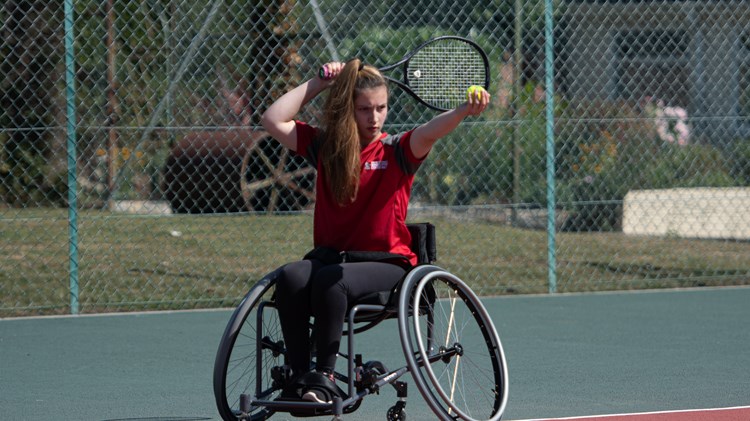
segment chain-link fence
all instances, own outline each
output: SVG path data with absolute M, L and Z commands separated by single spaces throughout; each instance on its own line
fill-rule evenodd
M 313 75 L 323 62 L 357 57 L 376 65 L 390 64 L 431 36 L 454 34 L 469 37 L 485 48 L 492 64 L 492 108 L 438 143 L 416 178 L 410 211 L 411 220 L 430 220 L 438 226 L 439 264 L 469 281 L 480 294 L 750 284 L 750 5 L 749 1 L 521 0 L 456 1 L 268 0 L 67 0 L 63 3 L 35 0 L 5 0 L 2 6 L 0 147 L 0 316 L 220 306 L 235 304 L 255 278 L 281 264 L 300 257 L 311 245 L 314 170 L 279 147 L 259 128 L 259 116 L 277 96 Z M 408 129 L 436 115 L 393 88 L 387 131 Z M 316 124 L 320 99 L 314 100 L 300 118 Z

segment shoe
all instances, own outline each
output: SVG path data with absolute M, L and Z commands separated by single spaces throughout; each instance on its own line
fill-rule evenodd
M 335 384 L 335 378 L 333 373 L 328 371 L 324 371 L 322 372 L 311 372 L 307 377 L 309 381 L 308 387 L 304 389 L 301 398 L 306 401 L 321 403 L 331 404 L 334 392 L 338 394 L 340 390 Z
M 306 391 L 302 396 L 302 400 L 324 404 L 331 404 L 333 400 L 328 400 L 327 394 L 321 389 L 314 388 Z

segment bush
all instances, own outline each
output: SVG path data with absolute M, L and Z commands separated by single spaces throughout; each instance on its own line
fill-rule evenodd
M 666 135 L 656 118 L 640 107 L 621 103 L 601 103 L 597 104 L 579 104 L 563 119 L 564 123 L 557 144 L 558 151 L 557 172 L 560 204 L 572 214 L 564 229 L 576 231 L 606 231 L 620 229 L 622 200 L 630 189 L 657 189 L 683 187 L 724 187 L 737 185 L 741 180 L 738 176 L 744 166 L 725 158 L 721 150 L 714 146 L 694 143 L 694 139 L 683 136 L 679 142 Z
M 725 158 L 728 162 L 729 169 L 731 177 L 736 181 L 737 185 L 744 186 L 750 186 L 750 139 L 737 139 L 733 144 L 724 151 Z
M 518 101 L 522 105 L 516 122 L 510 120 L 506 109 L 493 107 L 485 113 L 480 121 L 467 121 L 457 130 L 437 143 L 420 172 L 422 176 L 415 180 L 415 198 L 434 204 L 459 205 L 501 203 L 512 203 L 514 196 L 514 135 L 520 148 L 519 165 L 518 197 L 520 202 L 541 205 L 546 201 L 545 153 L 546 149 L 544 114 L 545 103 L 534 100 L 536 85 L 528 83 Z
M 639 118 L 641 110 L 624 103 L 579 103 L 568 107 L 565 115 L 561 118 L 556 144 L 557 157 L 556 168 L 558 195 L 558 204 L 566 209 L 571 215 L 563 229 L 577 231 L 610 231 L 618 228 L 620 224 L 621 206 L 620 201 L 631 186 L 637 184 L 638 168 L 658 145 L 653 137 L 654 127 L 646 120 Z
M 727 187 L 736 185 L 736 181 L 732 177 L 730 168 L 720 150 L 712 146 L 706 145 L 691 145 L 681 146 L 670 144 L 664 146 L 656 158 L 644 167 L 644 176 L 642 187 L 652 189 L 682 187 Z

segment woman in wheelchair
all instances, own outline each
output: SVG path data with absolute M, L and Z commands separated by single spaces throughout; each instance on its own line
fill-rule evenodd
M 450 133 L 466 116 L 479 114 L 487 108 L 489 94 L 471 98 L 464 106 L 441 115 L 411 131 L 390 135 L 383 132 L 388 110 L 388 85 L 378 70 L 355 59 L 347 63 L 330 63 L 326 66 L 334 76 L 329 80 L 314 78 L 284 95 L 268 108 L 262 119 L 263 127 L 281 144 L 307 159 L 317 168 L 316 197 L 314 216 L 314 245 L 338 251 L 373 251 L 387 253 L 380 261 L 346 262 L 323 258 L 311 253 L 303 260 L 286 265 L 277 280 L 276 298 L 284 339 L 289 350 L 287 357 L 294 376 L 306 374 L 310 369 L 310 350 L 308 324 L 311 315 L 315 321 L 317 362 L 316 373 L 308 377 L 318 377 L 317 383 L 333 382 L 333 373 L 348 304 L 370 293 L 391 290 L 417 260 L 410 247 L 411 241 L 405 222 L 414 175 L 437 139 Z M 330 91 L 325 103 L 322 129 L 293 120 L 302 106 L 326 89 Z M 332 397 L 326 388 L 316 387 L 302 391 L 301 398 L 321 402 L 330 401 Z M 288 391 L 294 397 L 297 391 Z
M 214 394 L 223 420 L 264 419 L 279 411 L 300 415 L 332 414 L 336 416 L 356 410 L 362 397 L 389 383 L 397 390 L 399 399 L 406 398 L 406 384 L 397 380 L 409 371 L 428 404 L 439 419 L 500 419 L 507 397 L 505 359 L 496 330 L 480 300 L 462 280 L 418 258 L 412 247 L 412 236 L 405 222 L 414 176 L 437 140 L 453 131 L 466 117 L 482 114 L 490 100 L 486 91 L 471 96 L 462 106 L 439 115 L 412 130 L 394 134 L 383 132 L 388 110 L 388 84 L 378 70 L 355 59 L 345 63 L 327 63 L 331 79 L 312 78 L 277 99 L 261 117 L 265 130 L 285 147 L 309 161 L 317 170 L 312 251 L 299 261 L 289 263 L 267 275 L 252 288 L 232 316 L 218 349 L 214 371 Z M 407 366 L 390 371 L 377 361 L 363 363 L 360 355 L 353 352 L 354 319 L 358 309 L 395 309 L 388 318 L 397 318 Z M 320 128 L 294 119 L 305 105 L 327 89 Z M 401 292 L 390 295 L 388 306 L 363 304 L 362 297 L 397 289 Z M 388 411 L 388 420 L 403 420 L 405 416 L 403 401 Z M 344 375 L 336 373 L 336 358 L 346 356 L 349 369 Z M 347 330 L 348 356 L 339 350 L 345 323 L 350 323 Z M 460 337 L 467 328 L 474 328 L 465 342 Z M 346 385 L 346 392 L 336 384 L 337 380 Z

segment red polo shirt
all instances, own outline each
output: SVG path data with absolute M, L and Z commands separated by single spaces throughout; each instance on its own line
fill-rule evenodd
M 412 131 L 391 135 L 383 134 L 381 138 L 367 145 L 360 154 L 361 169 L 359 190 L 355 202 L 340 207 L 327 187 L 326 175 L 317 159 L 321 141 L 319 129 L 302 122 L 297 122 L 297 154 L 303 156 L 317 169 L 316 196 L 314 215 L 314 245 L 328 247 L 341 251 L 382 251 L 401 254 L 409 257 L 412 264 L 417 264 L 416 256 L 410 249 L 411 237 L 405 223 L 414 175 L 424 159 L 415 158 L 409 146 Z

